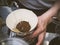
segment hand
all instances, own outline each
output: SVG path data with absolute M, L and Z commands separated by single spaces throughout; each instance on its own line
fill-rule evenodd
M 38 17 L 38 25 L 36 31 L 33 33 L 32 38 L 34 38 L 38 36 L 38 41 L 36 45 L 40 45 L 41 44 L 44 38 L 46 30 L 45 30 L 48 23 L 48 20 L 46 19 L 43 16 L 40 16 Z M 38 35 L 39 35 L 39 36 Z

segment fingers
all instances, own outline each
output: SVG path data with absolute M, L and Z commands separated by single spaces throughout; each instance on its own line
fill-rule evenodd
M 45 31 L 39 35 L 37 44 L 35 45 L 41 45 L 42 41 L 43 42 L 45 35 L 46 31 Z
M 41 27 L 37 26 L 39 27 L 35 30 L 37 31 L 34 31 L 34 33 L 32 35 L 33 38 L 38 36 L 38 35 L 44 31 L 46 31 L 42 29 L 44 28 L 40 26 Z
M 40 32 L 39 30 L 41 29 L 36 29 L 38 30 L 34 31 L 33 35 L 32 33 L 32 38 L 34 38 L 38 36 Z

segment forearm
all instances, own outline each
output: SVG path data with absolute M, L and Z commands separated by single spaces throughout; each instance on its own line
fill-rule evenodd
M 57 4 L 56 4 L 46 12 L 43 14 L 42 13 L 42 17 L 48 20 L 49 20 L 57 13 L 59 9 L 59 5 Z

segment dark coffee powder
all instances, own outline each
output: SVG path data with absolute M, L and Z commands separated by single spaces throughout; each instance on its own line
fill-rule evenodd
M 30 23 L 26 21 L 22 21 L 18 23 L 16 27 L 20 32 L 28 32 L 31 28 L 30 24 L 28 24 Z

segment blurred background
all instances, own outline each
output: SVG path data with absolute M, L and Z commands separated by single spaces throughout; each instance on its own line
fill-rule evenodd
M 22 4 L 26 2 L 22 2 L 21 4 L 21 0 L 4 0 L 0 0 L 0 41 L 7 38 L 12 36 L 13 38 L 14 36 L 17 37 L 15 33 L 10 31 L 7 27 L 6 24 L 6 18 L 8 15 L 8 14 L 17 9 L 19 9 L 23 8 L 31 10 L 38 16 L 42 14 L 48 10 L 50 8 L 51 8 L 56 1 L 57 0 L 37 0 L 38 4 L 39 2 L 40 7 L 38 6 L 36 6 L 32 8 L 31 6 L 24 5 Z M 55 37 L 59 37 L 60 39 L 60 10 L 56 15 L 58 16 L 54 16 L 52 19 L 52 22 L 49 24 L 48 24 L 45 38 L 43 44 L 44 45 L 49 45 L 50 41 L 54 39 Z M 38 42 L 37 41 L 37 38 L 36 41 L 34 43 Z M 23 1 L 25 0 L 22 0 Z M 32 0 L 31 1 L 32 3 Z

